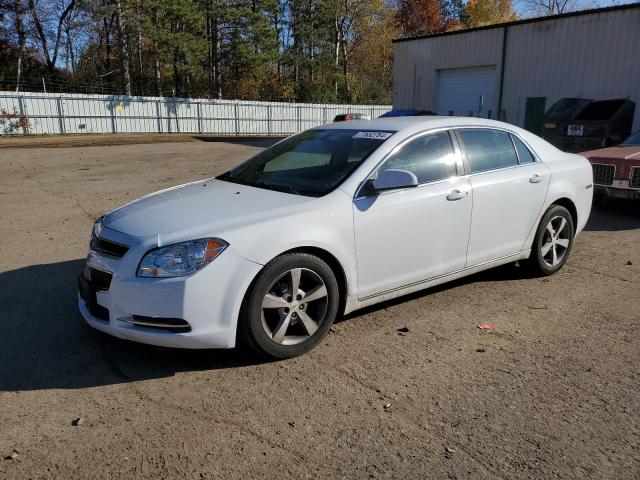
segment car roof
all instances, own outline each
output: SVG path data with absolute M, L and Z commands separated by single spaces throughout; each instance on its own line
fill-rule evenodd
M 421 126 L 425 129 L 461 126 L 498 127 L 502 128 L 504 127 L 513 128 L 512 125 L 497 121 L 488 119 L 473 117 L 433 116 L 407 116 L 403 117 L 398 117 L 378 118 L 370 120 L 354 120 L 347 122 L 334 123 L 315 127 L 315 129 L 325 129 L 329 126 L 333 129 L 364 130 L 376 130 L 399 131 L 416 126 Z

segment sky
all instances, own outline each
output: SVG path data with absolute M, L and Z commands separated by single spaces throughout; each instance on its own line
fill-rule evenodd
M 578 11 L 605 7 L 628 4 L 637 3 L 638 0 L 568 0 L 568 11 Z M 543 2 L 546 3 L 551 1 L 549 0 L 513 0 L 514 7 L 519 18 L 523 18 L 540 16 L 540 13 L 535 10 L 534 4 Z

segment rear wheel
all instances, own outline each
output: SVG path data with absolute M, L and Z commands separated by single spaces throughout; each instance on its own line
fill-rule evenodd
M 339 301 L 339 290 L 335 275 L 329 266 L 322 259 L 306 253 L 292 253 L 278 257 L 267 265 L 252 284 L 244 299 L 239 321 L 239 334 L 242 340 L 260 353 L 275 358 L 290 358 L 306 352 L 314 348 L 326 334 L 336 318 Z
M 570 213 L 565 207 L 558 205 L 552 205 L 542 219 L 538 228 L 532 247 L 531 256 L 529 260 L 529 266 L 534 273 L 542 275 L 551 275 L 560 270 L 567 260 L 571 250 L 575 233 L 575 229 L 572 217 Z

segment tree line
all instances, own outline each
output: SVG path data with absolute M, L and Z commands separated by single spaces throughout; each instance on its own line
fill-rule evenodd
M 221 98 L 282 101 L 386 103 L 391 101 L 393 66 L 393 38 L 445 31 L 515 20 L 516 16 L 511 0 L 404 0 L 0 0 L 0 89 L 24 91 L 48 90 L 57 92 Z

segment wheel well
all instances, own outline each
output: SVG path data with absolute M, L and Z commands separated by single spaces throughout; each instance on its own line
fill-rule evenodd
M 305 253 L 313 255 L 320 258 L 326 262 L 335 274 L 338 284 L 340 297 L 339 302 L 339 307 L 338 312 L 344 312 L 347 295 L 347 283 L 345 271 L 338 259 L 326 250 L 316 247 L 301 247 L 293 249 L 281 253 L 279 256 L 282 255 L 292 253 Z
M 577 214 L 577 210 L 574 203 L 568 198 L 565 197 L 555 200 L 552 205 L 559 205 L 564 207 L 570 212 L 574 226 L 574 229 L 577 229 L 578 218 Z

